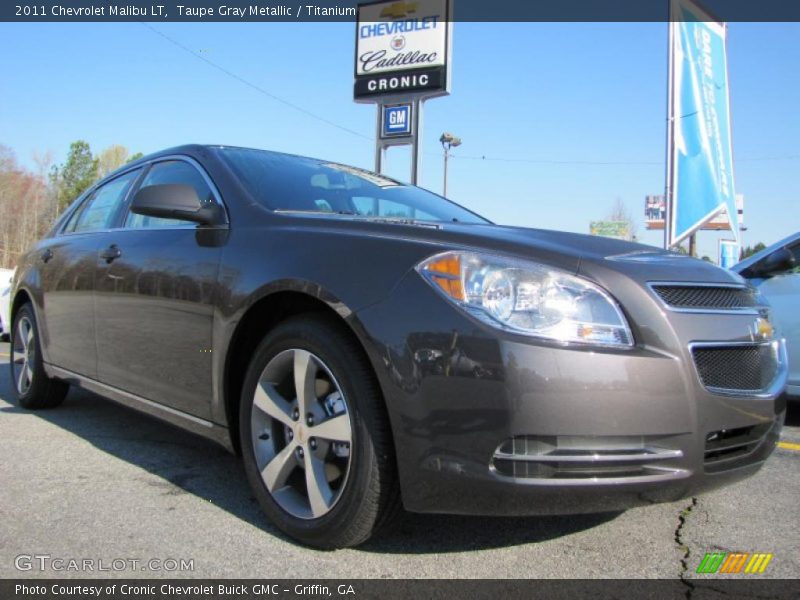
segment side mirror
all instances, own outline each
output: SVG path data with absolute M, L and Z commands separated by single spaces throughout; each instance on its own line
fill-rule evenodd
M 786 248 L 780 248 L 762 259 L 747 269 L 742 273 L 745 277 L 752 278 L 762 278 L 771 276 L 788 270 L 792 268 L 796 265 L 796 261 L 792 252 Z
M 201 202 L 194 187 L 186 184 L 160 184 L 145 187 L 138 190 L 133 199 L 130 210 L 134 213 L 153 217 L 184 220 L 204 225 L 216 226 L 226 224 L 224 210 L 215 202 Z

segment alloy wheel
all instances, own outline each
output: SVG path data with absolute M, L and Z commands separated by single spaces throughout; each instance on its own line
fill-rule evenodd
M 26 394 L 33 382 L 33 363 L 35 355 L 35 341 L 32 321 L 26 316 L 22 316 L 18 321 L 16 333 L 13 344 L 12 353 L 14 380 L 17 391 L 20 395 Z
M 274 500 L 283 510 L 295 517 L 303 519 L 316 519 L 329 513 L 344 492 L 350 467 L 353 437 L 350 413 L 344 393 L 330 370 L 320 358 L 305 350 L 292 349 L 281 352 L 271 359 L 263 370 L 254 394 L 251 418 L 251 433 L 256 462 L 264 484 Z

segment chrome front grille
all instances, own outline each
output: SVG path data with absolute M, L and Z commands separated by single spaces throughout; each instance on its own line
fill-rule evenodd
M 708 285 L 665 283 L 653 283 L 650 287 L 667 306 L 675 310 L 698 311 L 755 311 L 760 305 L 755 290 L 747 286 L 731 285 Z
M 681 478 L 689 474 L 682 469 L 662 463 L 671 459 L 680 459 L 683 455 L 681 450 L 664 446 L 662 437 L 637 436 L 534 436 L 515 436 L 499 445 L 492 458 L 492 467 L 498 475 L 540 484 L 577 484 L 603 480 L 609 483 L 622 480 L 631 482 Z
M 780 363 L 775 343 L 761 343 L 763 344 L 711 345 L 693 345 L 692 354 L 699 378 L 704 386 L 711 391 L 750 393 L 762 393 L 768 390 L 777 375 Z

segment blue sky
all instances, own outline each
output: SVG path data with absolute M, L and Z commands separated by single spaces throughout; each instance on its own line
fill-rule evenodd
M 664 191 L 667 24 L 456 23 L 454 35 L 452 95 L 428 102 L 424 117 L 424 156 L 421 185 L 441 192 L 442 162 L 439 134 L 450 130 L 465 141 L 450 164 L 449 197 L 501 223 L 588 232 L 589 221 L 606 217 L 617 197 L 622 199 L 638 220 L 642 242 L 660 245 L 662 234 L 643 230 L 643 196 Z M 372 168 L 373 142 L 318 121 L 256 91 L 187 53 L 140 23 L 98 24 L 4 24 L 0 25 L 0 143 L 12 147 L 23 164 L 33 166 L 32 153 L 52 150 L 57 161 L 63 160 L 71 140 L 85 138 L 96 152 L 115 142 L 144 153 L 187 142 L 207 142 L 254 146 L 316 156 Z M 800 98 L 800 24 L 733 23 L 729 27 L 729 68 L 731 81 L 736 189 L 745 195 L 746 244 L 758 241 L 769 243 L 800 229 Z M 155 28 L 242 78 L 309 111 L 371 138 L 374 133 L 374 107 L 352 102 L 354 26 L 348 23 L 159 23 Z M 387 172 L 402 179 L 409 178 L 409 151 L 400 147 L 389 152 Z M 699 238 L 701 252 L 715 257 L 718 234 L 703 231 Z M 520 159 L 556 162 L 514 162 Z

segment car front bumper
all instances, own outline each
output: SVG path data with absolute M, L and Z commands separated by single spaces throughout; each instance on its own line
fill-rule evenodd
M 756 472 L 776 446 L 785 415 L 785 401 L 778 399 L 785 382 L 785 354 L 782 341 L 773 344 L 783 359 L 768 390 L 758 395 L 712 393 L 703 386 L 691 358 L 691 343 L 708 338 L 696 314 L 648 322 L 651 332 L 639 327 L 640 344 L 626 351 L 559 346 L 496 333 L 437 297 L 420 278 L 406 277 L 388 300 L 358 312 L 356 319 L 384 392 L 393 431 L 404 505 L 409 511 L 490 515 L 567 514 L 620 510 L 638 505 L 675 500 L 739 480 Z M 740 331 L 736 317 L 714 322 L 714 336 L 726 336 L 725 328 Z M 418 310 L 422 297 L 427 310 Z

